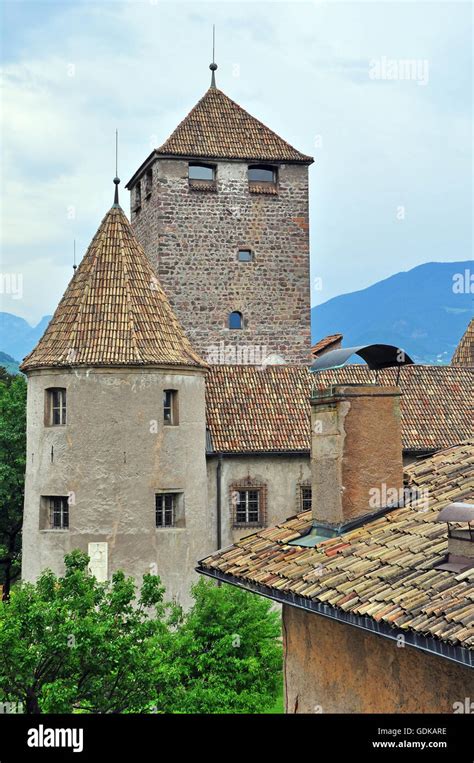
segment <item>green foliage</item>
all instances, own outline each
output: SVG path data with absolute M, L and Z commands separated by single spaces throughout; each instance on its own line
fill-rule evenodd
M 26 379 L 22 376 L 11 376 L 1 368 L 0 381 L 0 575 L 0 582 L 4 587 L 4 594 L 8 595 L 11 584 L 20 575 L 21 532 L 23 513 L 24 489 L 24 478 L 26 458 Z
M 120 572 L 116 573 L 110 583 L 100 583 L 87 572 L 88 557 L 78 550 L 65 557 L 66 571 L 64 577 L 58 578 L 49 571 L 44 572 L 35 585 L 24 583 L 14 589 L 9 601 L 1 603 L 0 634 L 0 694 L 3 701 L 22 702 L 27 713 L 49 712 L 56 713 L 77 710 L 105 713 L 144 710 L 154 692 L 154 677 L 148 666 L 159 653 L 161 636 L 165 643 L 168 632 L 163 601 L 163 588 L 158 577 L 145 575 L 141 598 L 135 601 L 135 584 Z
M 201 580 L 193 589 L 195 604 L 185 615 L 175 606 L 163 603 L 164 590 L 158 577 L 145 574 L 138 599 L 133 580 L 118 571 L 109 583 L 100 583 L 87 571 L 88 557 L 79 550 L 65 556 L 65 575 L 59 578 L 47 569 L 35 584 L 23 583 L 13 588 L 10 600 L 0 603 L 0 701 L 22 702 L 26 713 L 92 712 L 99 713 L 123 712 L 226 713 L 260 712 L 273 706 L 281 688 L 281 652 L 279 615 L 271 611 L 269 601 L 227 585 L 220 588 Z
M 161 701 L 163 709 L 168 712 L 203 713 L 257 713 L 273 706 L 280 688 L 282 660 L 280 614 L 271 610 L 271 601 L 228 585 L 217 587 L 212 583 L 202 580 L 192 588 L 195 604 L 183 618 L 171 644 L 171 650 L 167 656 L 169 664 L 168 675 L 172 680 L 168 687 L 161 687 Z

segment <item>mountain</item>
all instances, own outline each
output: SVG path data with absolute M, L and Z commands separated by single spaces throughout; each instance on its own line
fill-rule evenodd
M 50 320 L 51 316 L 44 316 L 38 324 L 33 327 L 24 319 L 9 313 L 4 312 L 0 312 L 0 352 L 10 356 L 12 360 L 16 359 L 20 363 L 26 354 L 28 354 L 38 341 L 44 332 Z
M 19 365 L 17 361 L 12 357 L 4 352 L 0 352 L 0 366 L 7 370 L 8 373 L 13 374 L 19 374 Z
M 474 272 L 473 262 L 426 263 L 405 272 L 400 272 L 365 289 L 335 297 L 312 309 L 312 334 L 314 343 L 328 334 L 343 333 L 343 346 L 384 343 L 403 348 L 417 363 L 436 364 L 445 364 L 450 362 L 452 355 L 473 314 L 474 300 L 474 286 L 469 284 L 469 279 Z

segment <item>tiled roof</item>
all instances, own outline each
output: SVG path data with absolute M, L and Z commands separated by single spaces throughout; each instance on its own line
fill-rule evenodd
M 220 90 L 211 86 L 204 95 L 161 147 L 156 150 L 158 154 L 201 158 L 226 159 L 237 159 L 259 161 L 273 161 L 309 163 L 313 161 L 312 157 L 302 154 L 258 120 L 252 116 Z
M 429 491 L 428 508 L 422 501 L 390 512 L 378 519 L 312 548 L 287 544 L 308 532 L 312 521 L 311 512 L 302 513 L 274 527 L 263 529 L 208 557 L 200 563 L 200 568 L 223 573 L 245 586 L 246 582 L 261 585 L 270 597 L 276 591 L 329 605 L 339 611 L 361 617 L 368 617 L 379 623 L 473 649 L 474 645 L 474 569 L 459 574 L 434 569 L 435 565 L 443 560 L 447 551 L 447 525 L 435 521 L 439 510 L 453 501 L 474 502 L 474 449 L 472 441 L 438 453 L 409 467 L 406 472 L 408 484 Z
M 204 365 L 185 336 L 143 250 L 135 237 L 127 217 L 120 207 L 114 205 L 105 216 L 39 343 L 25 359 L 21 367 L 23 371 L 41 367 L 67 367 L 79 365 L 182 365 L 191 366 Z
M 311 354 L 316 358 L 323 350 L 327 350 L 334 344 L 338 343 L 343 339 L 343 335 L 339 333 L 331 335 L 329 335 L 323 338 L 314 344 L 311 349 Z
M 455 365 L 474 366 L 474 317 L 470 322 L 457 347 L 453 355 L 452 364 Z
M 206 382 L 207 416 L 213 452 L 251 452 L 310 451 L 310 395 L 313 383 L 325 386 L 331 383 L 366 383 L 374 380 L 374 372 L 361 364 L 312 375 L 305 366 L 268 366 L 263 369 L 255 366 L 215 365 L 210 367 Z M 401 367 L 399 381 L 401 392 L 402 438 L 404 450 L 425 451 L 448 447 L 471 436 L 473 412 L 472 393 L 474 370 L 459 366 L 413 366 Z M 378 373 L 379 384 L 392 386 L 397 383 L 397 370 L 386 369 Z

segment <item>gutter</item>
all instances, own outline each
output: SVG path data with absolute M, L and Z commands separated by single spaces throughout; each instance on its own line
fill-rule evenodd
M 216 527 L 217 531 L 216 534 L 217 550 L 220 550 L 222 546 L 222 480 L 223 453 L 218 453 L 218 460 L 216 472 Z
M 460 646 L 449 645 L 442 641 L 413 632 L 394 628 L 384 623 L 379 623 L 371 618 L 348 613 L 324 603 L 305 598 L 289 592 L 285 593 L 277 591 L 266 586 L 246 580 L 208 568 L 203 567 L 200 560 L 199 566 L 195 568 L 198 573 L 252 592 L 263 596 L 274 601 L 308 611 L 394 641 L 399 641 L 402 637 L 405 644 L 435 656 L 446 659 L 466 667 L 474 668 L 474 651 Z

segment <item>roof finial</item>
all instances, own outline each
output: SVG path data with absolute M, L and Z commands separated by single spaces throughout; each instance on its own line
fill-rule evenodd
M 76 241 L 74 238 L 73 249 L 73 270 L 75 274 L 75 272 L 77 268 L 76 259 Z
M 213 49 L 212 62 L 209 67 L 212 73 L 211 78 L 211 88 L 215 88 L 216 86 L 215 76 L 215 72 L 218 68 L 216 63 L 215 62 L 215 26 L 213 23 Z
M 119 206 L 119 201 L 118 186 L 120 182 L 120 178 L 118 176 L 118 130 L 116 129 L 115 151 L 116 155 L 116 170 L 115 177 L 113 181 L 115 185 L 114 204 L 113 206 Z

